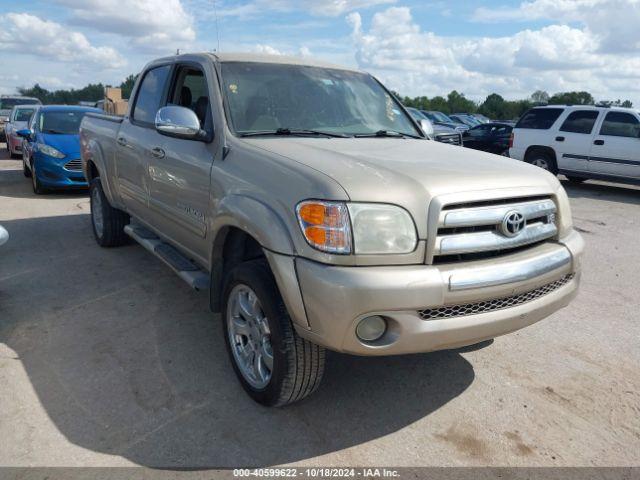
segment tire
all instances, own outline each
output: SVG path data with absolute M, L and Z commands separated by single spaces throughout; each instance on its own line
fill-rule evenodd
M 586 181 L 588 179 L 581 177 L 569 176 L 565 175 L 569 182 L 573 183 L 580 184 Z
M 47 193 L 47 189 L 43 187 L 37 176 L 36 172 L 36 168 L 34 164 L 32 164 L 31 175 L 33 192 L 37 195 L 41 195 Z
M 239 264 L 230 271 L 224 281 L 222 319 L 225 342 L 235 372 L 244 389 L 252 399 L 263 405 L 277 407 L 287 405 L 304 399 L 318 388 L 324 372 L 325 352 L 323 348 L 300 337 L 295 331 L 273 276 L 265 259 L 258 259 Z M 241 297 L 246 299 L 245 304 L 253 307 L 244 309 L 244 314 L 240 312 Z M 261 372 L 263 376 L 247 374 L 247 368 L 255 372 Z M 252 344 L 262 344 L 263 348 L 251 349 Z M 251 304 L 251 294 L 255 295 L 257 302 Z M 247 364 L 241 365 L 243 355 Z M 239 352 L 250 352 L 247 356 Z
M 24 161 L 23 162 L 23 173 L 25 177 L 30 178 L 32 174 L 31 173 L 30 169 L 29 169 Z
M 130 222 L 130 216 L 122 211 L 112 207 L 105 195 L 101 183 L 100 178 L 96 177 L 90 183 L 90 193 L 92 230 L 97 243 L 102 247 L 114 247 L 123 245 L 128 242 L 128 237 L 124 231 L 124 227 Z
M 554 158 L 546 152 L 537 150 L 528 154 L 526 159 L 527 163 L 537 166 L 554 174 L 558 173 L 556 162 Z

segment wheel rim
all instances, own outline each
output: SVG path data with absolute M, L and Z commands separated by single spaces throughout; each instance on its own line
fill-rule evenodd
M 97 188 L 93 188 L 91 195 L 91 205 L 92 221 L 96 232 L 99 237 L 102 237 L 103 234 L 104 224 L 102 206 L 102 200 Z
M 532 164 L 536 166 L 545 170 L 550 170 L 549 164 L 547 160 L 543 158 L 537 158 L 532 161 Z
M 35 166 L 36 165 L 32 165 L 32 182 L 34 191 L 37 191 L 38 189 L 37 176 Z
M 241 284 L 234 287 L 230 294 L 226 315 L 228 334 L 234 360 L 244 378 L 253 388 L 260 389 L 265 388 L 271 379 L 273 368 L 273 351 L 271 343 L 271 337 L 268 320 L 264 313 L 260 301 L 254 291 L 246 285 Z

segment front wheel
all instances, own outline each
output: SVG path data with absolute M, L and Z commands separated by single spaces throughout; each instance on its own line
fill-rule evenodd
M 223 297 L 223 325 L 225 341 L 235 372 L 243 387 L 254 400 L 266 406 L 283 406 L 303 399 L 315 391 L 319 385 L 324 372 L 325 352 L 323 348 L 304 339 L 296 333 L 266 260 L 260 259 L 243 263 L 233 268 L 226 278 Z
M 103 247 L 112 247 L 124 245 L 127 242 L 128 238 L 123 228 L 129 223 L 130 219 L 129 215 L 122 211 L 112 207 L 105 195 L 99 177 L 92 179 L 90 186 L 90 200 L 92 225 L 95 238 L 98 244 Z
M 35 164 L 32 164 L 31 175 L 33 192 L 37 195 L 39 195 L 47 193 L 47 191 L 42 185 L 38 177 Z

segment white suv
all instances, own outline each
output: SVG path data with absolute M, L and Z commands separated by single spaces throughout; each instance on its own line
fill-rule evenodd
M 517 123 L 512 134 L 509 153 L 510 157 L 533 164 L 557 174 L 562 173 L 572 181 L 580 182 L 586 179 L 598 179 L 633 184 L 640 184 L 640 114 L 637 110 L 613 107 L 579 106 L 554 106 L 534 107 L 524 114 Z

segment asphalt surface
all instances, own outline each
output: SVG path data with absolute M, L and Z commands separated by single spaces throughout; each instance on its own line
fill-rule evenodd
M 0 144 L 0 223 L 10 232 L 10 242 L 0 248 L 0 466 L 117 466 L 134 465 L 180 467 L 262 466 L 284 464 L 312 465 L 407 466 L 482 465 L 509 466 L 628 466 L 640 464 L 640 189 L 592 182 L 580 186 L 568 185 L 576 225 L 587 242 L 581 291 L 573 304 L 538 324 L 472 349 L 390 358 L 360 358 L 330 353 L 324 383 L 312 399 L 284 409 L 266 409 L 250 401 L 236 380 L 225 351 L 219 318 L 207 311 L 207 294 L 193 291 L 155 258 L 135 244 L 116 249 L 99 249 L 90 231 L 89 204 L 86 193 L 33 195 L 29 180 L 23 177 L 20 161 L 10 160 Z

